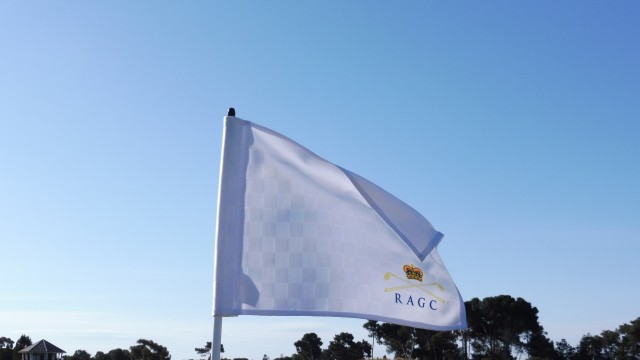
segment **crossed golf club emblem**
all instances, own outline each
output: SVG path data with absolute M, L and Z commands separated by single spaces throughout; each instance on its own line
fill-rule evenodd
M 446 301 L 441 297 L 440 297 L 426 288 L 435 287 L 441 291 L 445 290 L 443 286 L 437 282 L 427 283 L 422 284 L 412 282 L 395 274 L 388 272 L 384 273 L 384 279 L 388 280 L 393 277 L 405 283 L 407 285 L 403 285 L 385 288 L 385 292 L 389 292 L 404 289 L 417 289 L 422 291 L 426 293 L 442 303 Z

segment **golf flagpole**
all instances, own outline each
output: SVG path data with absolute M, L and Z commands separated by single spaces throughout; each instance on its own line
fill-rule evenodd
M 214 315 L 213 335 L 211 349 L 211 360 L 221 360 L 221 353 L 222 345 L 221 341 L 222 323 L 222 316 L 218 315 Z M 227 116 L 231 116 L 235 117 L 235 109 L 232 107 L 228 109 Z M 218 265 L 216 260 L 214 266 L 214 267 Z M 220 197 L 220 192 L 217 196 Z M 220 210 L 218 205 L 218 211 Z M 214 273 L 217 271 L 214 269 Z
M 211 360 L 221 360 L 221 340 L 222 320 L 222 316 L 214 316 L 213 339 L 211 349 Z

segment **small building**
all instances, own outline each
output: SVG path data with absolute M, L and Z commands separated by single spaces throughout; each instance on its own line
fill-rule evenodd
M 66 352 L 58 347 L 43 339 L 19 351 L 21 355 L 21 360 L 59 360 L 62 358 L 62 354 Z

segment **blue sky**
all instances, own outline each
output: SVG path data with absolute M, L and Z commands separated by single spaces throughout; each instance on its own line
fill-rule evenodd
M 222 118 L 233 105 L 240 116 L 285 134 L 330 161 L 372 180 L 424 214 L 446 236 L 438 249 L 465 300 L 505 294 L 526 299 L 539 309 L 540 321 L 553 341 L 565 338 L 575 346 L 582 335 L 615 328 L 640 316 L 637 264 L 640 247 L 640 38 L 640 3 L 631 1 L 443 2 L 313 2 L 28 1 L 0 3 L 0 277 L 0 335 L 17 339 L 22 333 L 46 339 L 71 353 L 79 348 L 94 352 L 129 347 L 142 337 L 166 345 L 176 360 L 196 357 L 193 349 L 210 340 L 213 251 Z M 258 358 L 296 352 L 292 344 L 307 332 L 317 332 L 327 345 L 334 335 L 345 330 L 363 339 L 362 319 L 241 317 L 223 320 L 224 356 Z

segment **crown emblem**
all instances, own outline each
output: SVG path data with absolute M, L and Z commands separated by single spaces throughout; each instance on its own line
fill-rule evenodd
M 419 268 L 413 265 L 404 265 L 403 267 L 403 271 L 405 272 L 407 279 L 411 279 L 416 280 L 422 282 L 423 276 L 423 271 Z

